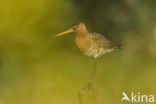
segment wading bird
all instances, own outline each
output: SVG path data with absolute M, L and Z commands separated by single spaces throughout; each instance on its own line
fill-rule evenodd
M 120 48 L 120 45 L 117 45 L 113 43 L 106 39 L 103 35 L 96 33 L 92 33 L 88 31 L 87 31 L 86 27 L 84 23 L 79 23 L 75 25 L 70 29 L 64 32 L 58 34 L 55 36 L 59 36 L 72 32 L 76 32 L 76 37 L 75 41 L 79 49 L 87 55 L 93 58 L 93 69 L 90 79 L 90 84 L 92 84 L 95 78 L 96 72 L 96 59 L 106 53 L 109 52 L 114 51 L 112 50 Z

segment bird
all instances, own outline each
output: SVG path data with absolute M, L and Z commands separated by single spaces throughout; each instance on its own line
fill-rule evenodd
M 57 36 L 61 36 L 69 33 L 74 32 L 76 33 L 75 42 L 78 48 L 85 54 L 93 59 L 93 71 L 92 71 L 89 83 L 92 84 L 95 78 L 97 68 L 96 67 L 96 59 L 107 53 L 112 51 L 116 49 L 120 49 L 121 47 L 121 45 L 119 44 L 115 44 L 106 38 L 105 37 L 104 35 L 94 32 L 89 32 L 86 27 L 86 26 L 83 22 L 79 22 L 81 23 L 78 23 L 74 25 L 69 29 L 56 35 Z

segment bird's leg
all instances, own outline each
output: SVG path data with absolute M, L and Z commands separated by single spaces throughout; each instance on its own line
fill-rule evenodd
M 97 62 L 96 58 L 93 58 L 93 68 L 90 79 L 89 84 L 89 86 L 92 86 L 94 82 L 96 75 L 97 65 L 96 60 Z

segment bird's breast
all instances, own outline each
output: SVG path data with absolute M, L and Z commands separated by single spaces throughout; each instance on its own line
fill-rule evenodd
M 85 52 L 89 49 L 91 45 L 91 41 L 89 37 L 90 36 L 84 35 L 86 34 L 82 35 L 77 34 L 76 37 L 75 41 L 77 46 L 78 46 L 78 49 L 79 47 L 81 51 Z
M 91 35 L 86 36 L 88 35 L 82 35 L 84 36 L 77 35 L 75 41 L 79 49 L 85 53 L 87 55 L 93 57 L 97 57 L 98 55 L 99 48 L 98 47 L 90 36 Z

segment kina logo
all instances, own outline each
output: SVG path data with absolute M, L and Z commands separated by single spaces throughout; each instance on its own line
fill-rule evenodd
M 154 103 L 154 95 L 150 94 L 151 95 L 142 94 L 140 93 L 134 94 L 134 92 L 131 92 L 130 96 L 128 96 L 125 92 L 121 93 L 123 94 L 123 96 L 121 100 L 121 102 L 129 102 L 134 103 L 132 102 L 137 103 L 137 102 L 140 103 L 144 103 L 142 102 L 150 103 Z

